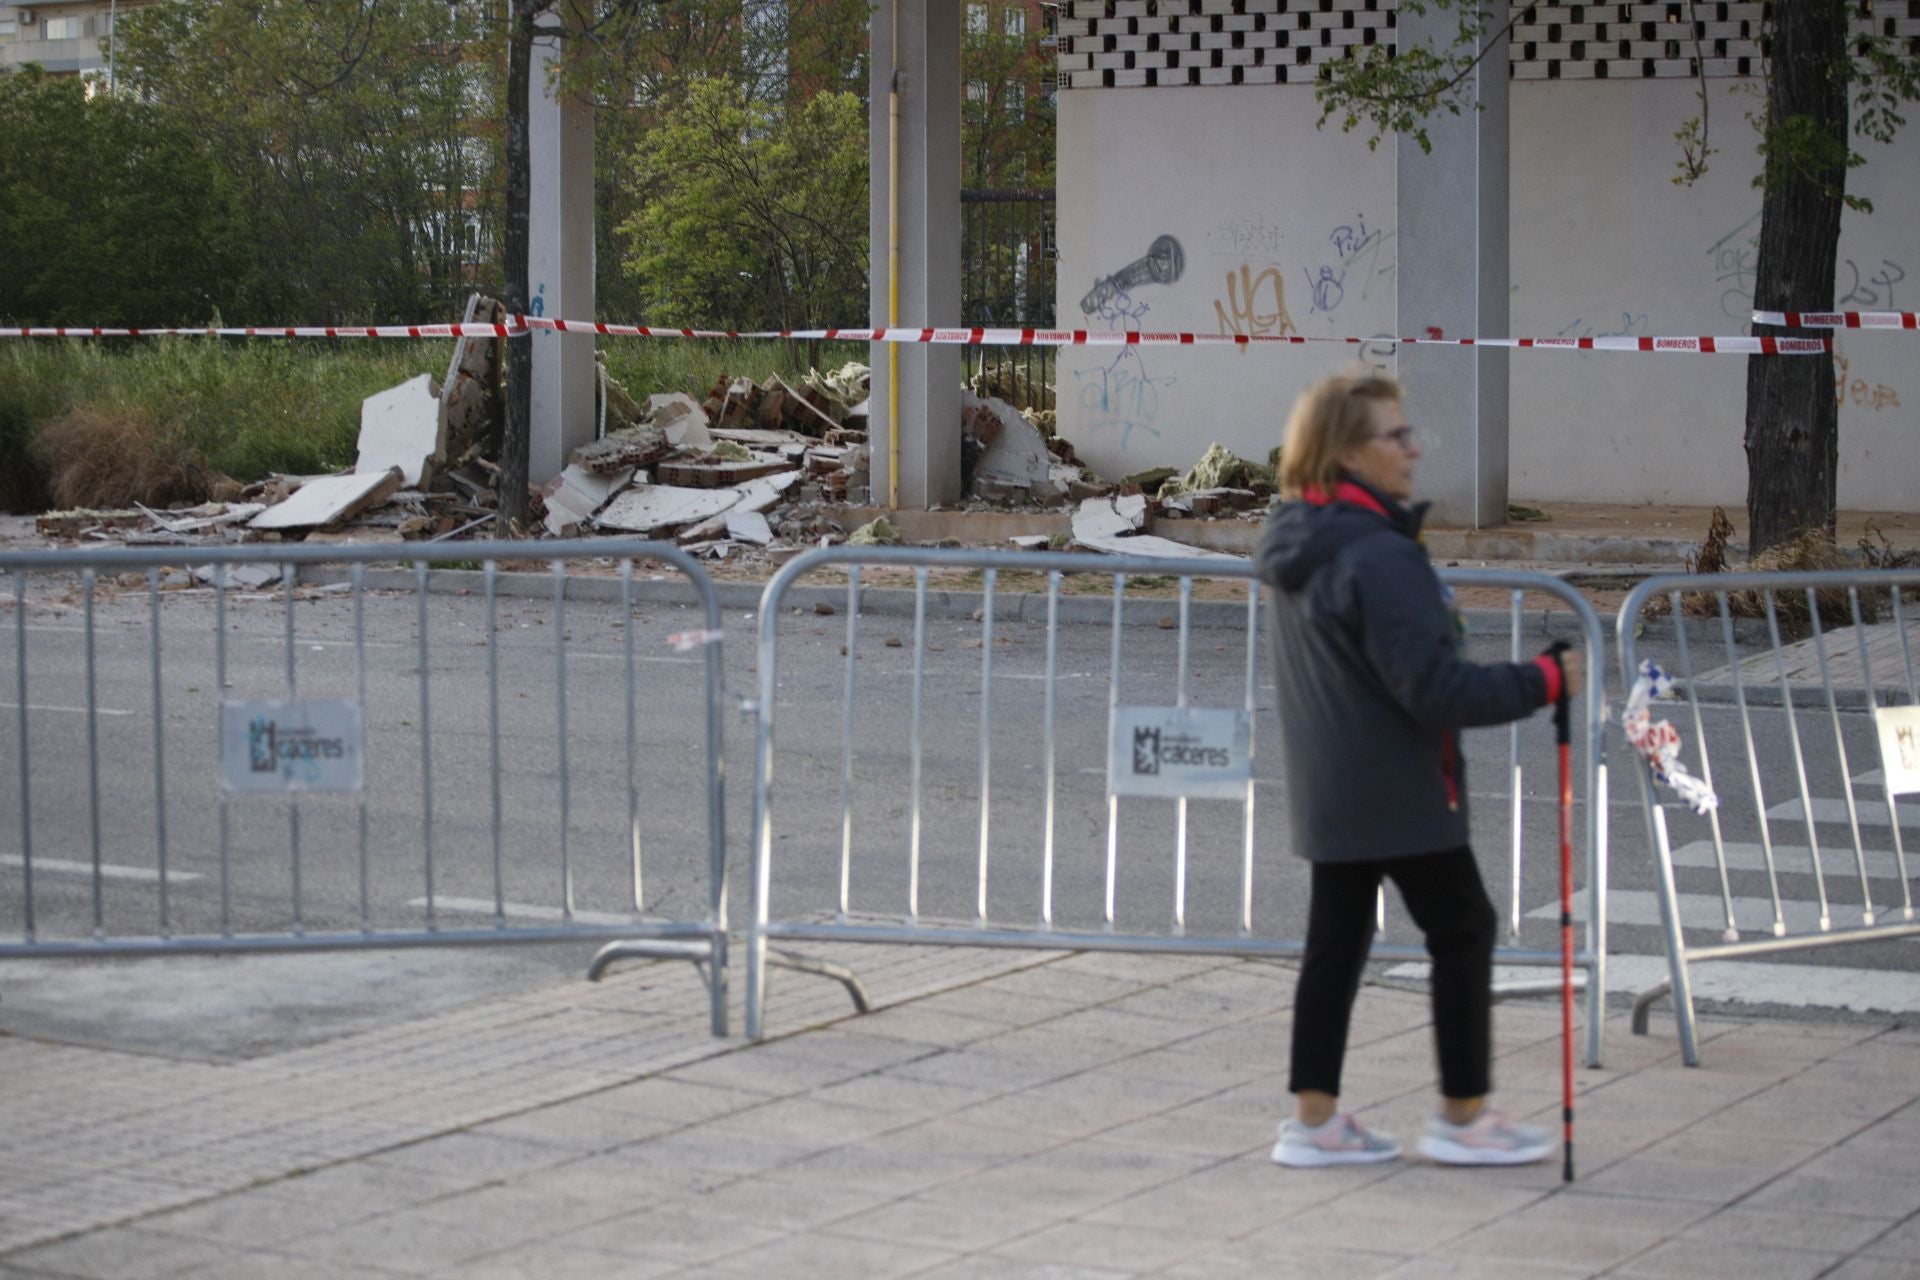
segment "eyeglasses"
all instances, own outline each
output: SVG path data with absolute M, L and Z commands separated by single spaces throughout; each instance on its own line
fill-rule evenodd
M 1411 425 L 1404 425 L 1393 429 L 1377 433 L 1369 438 L 1387 440 L 1404 450 L 1410 447 L 1413 443 L 1414 429 Z

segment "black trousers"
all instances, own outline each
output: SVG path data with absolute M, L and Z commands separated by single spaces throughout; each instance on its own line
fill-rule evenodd
M 1414 922 L 1421 928 L 1432 963 L 1431 993 L 1442 1093 L 1447 1098 L 1474 1098 L 1490 1092 L 1492 954 L 1498 923 L 1470 846 L 1444 852 L 1358 863 L 1313 863 L 1306 951 L 1296 993 L 1289 1090 L 1315 1090 L 1338 1096 L 1352 1009 L 1374 932 L 1377 893 L 1383 877 L 1394 881 Z

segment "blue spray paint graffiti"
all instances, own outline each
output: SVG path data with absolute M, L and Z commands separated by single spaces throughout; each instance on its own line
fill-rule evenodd
M 1129 447 L 1133 431 L 1140 428 L 1157 439 L 1162 434 L 1155 425 L 1161 413 L 1161 390 L 1179 382 L 1176 376 L 1152 377 L 1147 371 L 1138 348 L 1126 347 L 1109 364 L 1072 371 L 1078 387 L 1077 402 L 1084 413 L 1087 426 L 1096 431 L 1117 428 L 1121 431 L 1120 445 L 1123 450 Z
M 1303 268 L 1312 297 L 1311 313 L 1331 313 L 1341 306 L 1347 295 L 1349 274 L 1353 272 L 1360 287 L 1359 296 L 1362 300 L 1370 299 L 1372 286 L 1380 278 L 1391 279 L 1397 272 L 1397 262 L 1385 255 L 1387 243 L 1392 237 L 1390 233 L 1368 227 L 1363 214 L 1357 214 L 1354 223 L 1336 226 L 1328 235 L 1338 262 L 1319 266 L 1318 272 Z

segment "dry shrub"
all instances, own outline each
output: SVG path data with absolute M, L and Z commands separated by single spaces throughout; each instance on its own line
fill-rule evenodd
M 1751 558 L 1746 571 L 1772 573 L 1799 573 L 1844 570 L 1854 567 L 1837 548 L 1832 534 L 1822 528 L 1807 529 Z M 1735 529 L 1723 509 L 1715 506 L 1706 536 L 1699 549 L 1687 557 L 1687 572 L 1698 576 L 1734 571 L 1728 556 L 1728 543 Z M 1806 630 L 1810 621 L 1807 594 L 1803 588 L 1773 592 L 1776 617 L 1790 634 Z M 1846 589 L 1822 589 L 1815 594 L 1822 625 L 1835 626 L 1851 625 L 1852 613 Z M 1765 618 L 1767 593 L 1755 591 L 1727 592 L 1727 610 L 1732 617 Z M 1695 617 L 1718 617 L 1720 608 L 1718 592 L 1685 592 L 1681 597 L 1682 612 Z M 1645 612 L 1658 616 L 1671 612 L 1667 597 L 1651 599 Z M 1874 622 L 1878 613 L 1869 597 L 1861 597 L 1863 621 Z M 1873 552 L 1862 539 L 1862 548 L 1874 565 Z
M 1910 568 L 1920 564 L 1920 554 L 1893 547 L 1883 531 L 1874 523 L 1870 521 L 1865 524 L 1864 532 L 1857 544 L 1863 561 L 1867 568 L 1877 570 Z
M 1708 532 L 1700 548 L 1687 557 L 1687 572 L 1696 574 L 1724 572 L 1727 568 L 1727 552 L 1728 542 L 1733 532 L 1733 527 L 1723 508 L 1716 506 L 1713 510 Z
M 146 410 L 136 407 L 111 409 L 84 404 L 40 429 L 35 449 L 47 463 L 52 501 L 60 508 L 117 509 L 138 503 L 154 507 L 206 501 L 212 476 L 196 451 L 158 424 Z

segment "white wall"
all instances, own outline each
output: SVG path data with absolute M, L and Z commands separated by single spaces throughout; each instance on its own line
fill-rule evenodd
M 1170 87 L 1060 93 L 1058 116 L 1058 326 L 1065 328 L 1376 335 L 1394 333 L 1394 157 L 1390 145 L 1372 153 L 1349 136 L 1315 130 L 1310 88 L 1270 87 L 1234 89 Z M 1056 382 L 1061 428 L 1094 470 L 1109 478 L 1160 465 L 1188 467 L 1215 441 L 1258 461 L 1278 443 L 1286 412 L 1300 388 L 1362 354 L 1347 346 L 1278 344 L 1245 348 L 1062 348 Z M 1087 315 L 1080 305 L 1098 281 L 1135 263 L 1163 234 L 1179 241 L 1185 264 L 1176 282 L 1140 284 Z M 1367 348 L 1372 360 L 1392 367 L 1387 348 Z
M 1358 135 L 1316 130 L 1312 90 L 1292 85 L 1228 88 L 1173 87 L 1064 91 L 1059 94 L 1059 326 L 1221 332 L 1223 326 L 1282 328 L 1271 285 L 1283 283 L 1285 315 L 1302 335 L 1361 337 L 1422 330 L 1421 318 L 1395 315 L 1395 186 L 1391 146 L 1370 152 Z M 1713 81 L 1714 168 L 1696 187 L 1675 187 L 1673 130 L 1695 110 L 1691 80 L 1523 81 L 1512 84 L 1512 323 L 1515 336 L 1745 333 L 1758 213 L 1749 93 L 1730 80 Z M 1516 499 L 1744 504 L 1744 433 L 1744 357 L 1517 351 L 1511 359 L 1511 490 Z M 1101 475 L 1114 476 L 1156 465 L 1188 466 L 1214 440 L 1257 460 L 1273 446 L 1297 389 L 1356 356 L 1355 347 L 1310 345 L 1248 349 L 1062 349 L 1057 387 L 1061 429 Z M 1841 422 L 1839 500 L 1846 509 L 1920 511 L 1920 336 L 1852 331 L 1837 339 L 1846 374 Z M 1845 216 L 1836 305 L 1855 310 L 1920 308 L 1920 121 L 1890 147 L 1862 144 L 1869 163 L 1849 176 L 1849 188 L 1874 200 L 1875 214 Z M 1136 261 L 1161 234 L 1178 238 L 1186 260 L 1178 282 L 1141 285 L 1092 316 L 1078 305 L 1095 281 Z M 1325 269 L 1338 284 L 1317 308 L 1312 287 Z M 1257 293 L 1250 307 L 1241 295 L 1242 267 Z M 1386 348 L 1371 347 L 1367 357 L 1392 369 Z
M 1629 332 L 1658 335 L 1746 333 L 1760 210 L 1753 128 L 1745 118 L 1757 99 L 1737 81 L 1710 81 L 1714 155 L 1706 178 L 1690 188 L 1676 187 L 1674 129 L 1698 110 L 1693 83 L 1682 80 L 1514 83 L 1511 209 L 1512 315 L 1516 333 L 1549 336 Z M 1517 353 L 1512 362 L 1512 492 L 1533 499 L 1745 504 L 1745 358 L 1591 353 Z M 1839 502 L 1847 509 L 1920 511 L 1920 343 L 1912 333 L 1852 332 L 1836 338 L 1848 382 L 1840 416 Z M 1875 213 L 1844 215 L 1836 305 L 1850 310 L 1916 309 L 1920 300 L 1920 138 L 1911 129 L 1890 148 L 1856 140 L 1869 162 L 1849 175 L 1849 190 L 1872 199 Z

